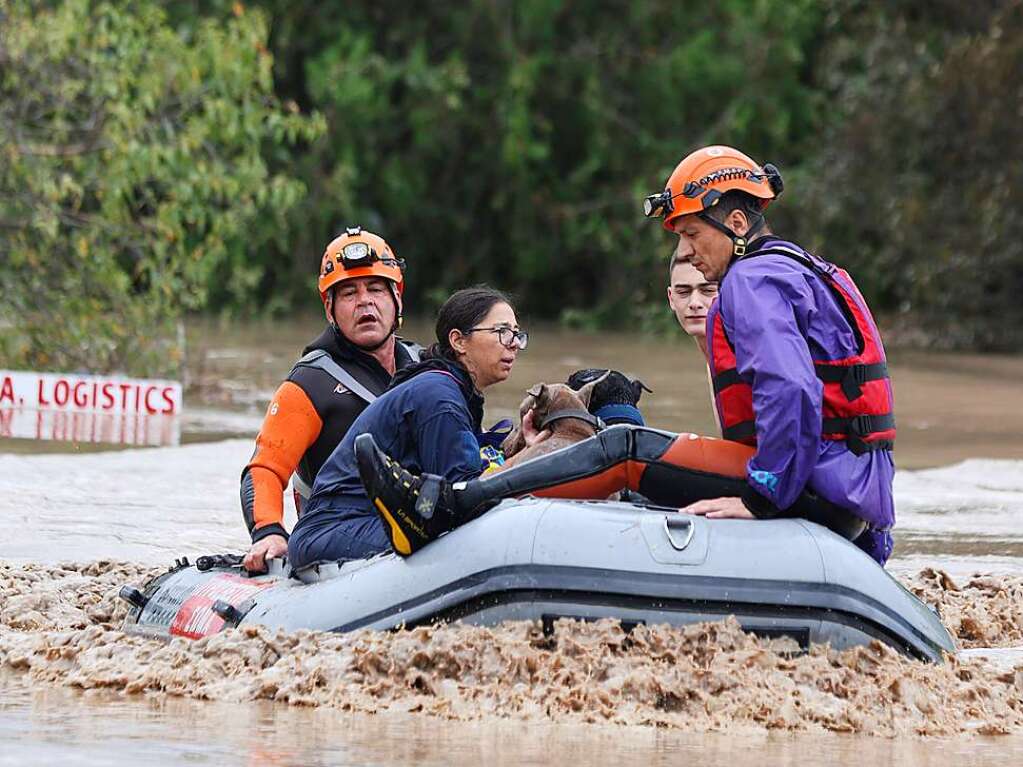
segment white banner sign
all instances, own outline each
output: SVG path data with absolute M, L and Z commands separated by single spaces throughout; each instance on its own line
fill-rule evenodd
M 180 415 L 182 407 L 182 388 L 180 383 L 166 380 L 149 380 L 120 377 L 0 370 L 0 437 L 130 445 L 177 445 L 180 440 Z
M 134 379 L 115 376 L 101 376 L 0 370 L 0 408 L 22 408 L 71 412 L 87 412 L 170 416 L 180 414 L 182 405 L 182 386 L 175 381 Z

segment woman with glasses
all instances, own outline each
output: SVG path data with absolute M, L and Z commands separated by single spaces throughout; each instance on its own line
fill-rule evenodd
M 422 362 L 399 371 L 388 390 L 363 411 L 317 474 L 309 501 L 289 540 L 288 555 L 293 568 L 316 562 L 366 558 L 392 548 L 390 531 L 384 529 L 386 519 L 375 511 L 360 480 L 354 449 L 355 437 L 370 433 L 376 442 L 404 465 L 455 482 L 477 478 L 486 467 L 479 451 L 485 389 L 507 379 L 519 352 L 526 348 L 529 336 L 520 329 L 511 302 L 503 293 L 483 286 L 456 291 L 440 309 L 436 325 L 436 341 L 424 355 Z M 549 436 L 531 428 L 531 421 L 524 430 L 528 445 Z

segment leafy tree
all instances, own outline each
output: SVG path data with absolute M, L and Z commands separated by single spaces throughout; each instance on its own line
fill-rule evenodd
M 640 215 L 640 199 L 661 184 L 685 152 L 706 141 L 729 141 L 780 162 L 796 157 L 818 128 L 824 113 L 807 81 L 822 15 L 814 0 L 731 0 L 716 4 L 638 0 L 612 2 L 549 0 L 423 5 L 410 15 L 406 3 L 388 0 L 370 3 L 265 1 L 260 4 L 271 16 L 279 93 L 327 116 L 327 140 L 296 154 L 294 170 L 310 185 L 309 203 L 293 210 L 291 248 L 272 263 L 274 292 L 293 288 L 299 301 L 307 301 L 322 245 L 345 224 L 358 223 L 380 230 L 408 261 L 410 310 L 421 311 L 425 299 L 482 279 L 514 291 L 527 312 L 548 317 L 565 314 L 596 324 L 626 324 L 654 294 L 659 297 L 670 237 Z M 188 24 L 188 13 L 179 9 L 179 23 Z
M 286 145 L 314 139 L 322 130 L 322 119 L 302 116 L 294 105 L 282 107 L 274 95 L 265 17 L 236 6 L 230 19 L 201 19 L 187 29 L 171 29 L 159 4 L 142 0 L 127 2 L 0 0 L 0 276 L 5 290 L 0 309 L 0 365 L 166 373 L 176 371 L 182 350 L 175 345 L 173 327 L 182 311 L 204 307 L 213 288 L 241 303 L 249 300 L 268 264 L 261 254 L 305 190 L 302 182 L 268 168 L 274 154 Z
M 314 302 L 315 272 L 323 246 L 342 226 L 358 223 L 382 233 L 409 263 L 409 309 L 419 313 L 452 289 L 483 280 L 517 293 L 525 312 L 598 327 L 668 318 L 661 297 L 671 237 L 640 215 L 639 200 L 659 187 L 680 157 L 702 143 L 730 143 L 782 167 L 788 192 L 771 210 L 771 224 L 852 269 L 875 309 L 921 324 L 941 342 L 996 348 L 1023 345 L 1023 315 L 1014 297 L 1023 286 L 1022 150 L 1014 131 L 1023 107 L 1020 85 L 1023 0 L 894 0 L 888 4 L 847 0 L 528 0 L 409 5 L 397 0 L 254 0 L 255 13 L 233 0 L 0 1 L 0 276 L 14 298 L 0 307 L 0 321 L 17 330 L 0 334 L 0 355 L 37 363 L 63 348 L 76 365 L 123 366 L 153 345 L 148 339 L 186 308 L 285 310 Z M 52 295 L 68 319 L 55 324 Z
M 876 300 L 875 307 L 899 314 L 899 325 L 940 346 L 971 346 L 982 349 L 1013 349 L 1023 344 L 1023 201 L 1023 148 L 1018 139 L 1018 123 L 1023 107 L 1023 1 L 935 4 L 905 0 L 888 8 L 841 2 L 845 29 L 832 48 L 827 81 L 836 86 L 831 102 L 840 116 L 809 162 L 806 237 L 817 241 L 825 255 L 852 267 L 864 290 Z M 852 41 L 867 42 L 856 49 Z

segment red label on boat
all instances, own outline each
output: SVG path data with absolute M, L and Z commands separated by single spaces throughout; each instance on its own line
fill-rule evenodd
M 225 573 L 213 576 L 182 603 L 177 611 L 170 627 L 170 634 L 193 639 L 201 638 L 218 632 L 223 628 L 225 621 L 211 609 L 213 605 L 218 600 L 226 602 L 236 607 L 263 589 L 273 584 L 273 580 L 256 582 L 240 576 Z

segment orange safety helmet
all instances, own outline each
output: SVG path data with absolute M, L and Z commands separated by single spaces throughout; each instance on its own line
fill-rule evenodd
M 663 192 L 647 197 L 644 202 L 644 212 L 647 217 L 663 216 L 663 227 L 672 232 L 672 222 L 679 217 L 690 214 L 700 214 L 717 204 L 724 193 L 731 191 L 742 191 L 760 200 L 761 208 L 766 208 L 770 201 L 779 196 L 783 188 L 781 176 L 776 167 L 770 164 L 759 166 L 747 155 L 731 147 L 718 145 L 701 148 L 691 153 L 680 162 L 670 176 Z
M 327 245 L 322 259 L 318 282 L 318 287 L 321 299 L 326 306 L 328 293 L 335 285 L 350 279 L 375 276 L 390 280 L 396 303 L 400 306 L 399 297 L 403 294 L 405 261 L 397 257 L 384 239 L 377 235 L 363 230 L 359 227 L 351 227 Z

